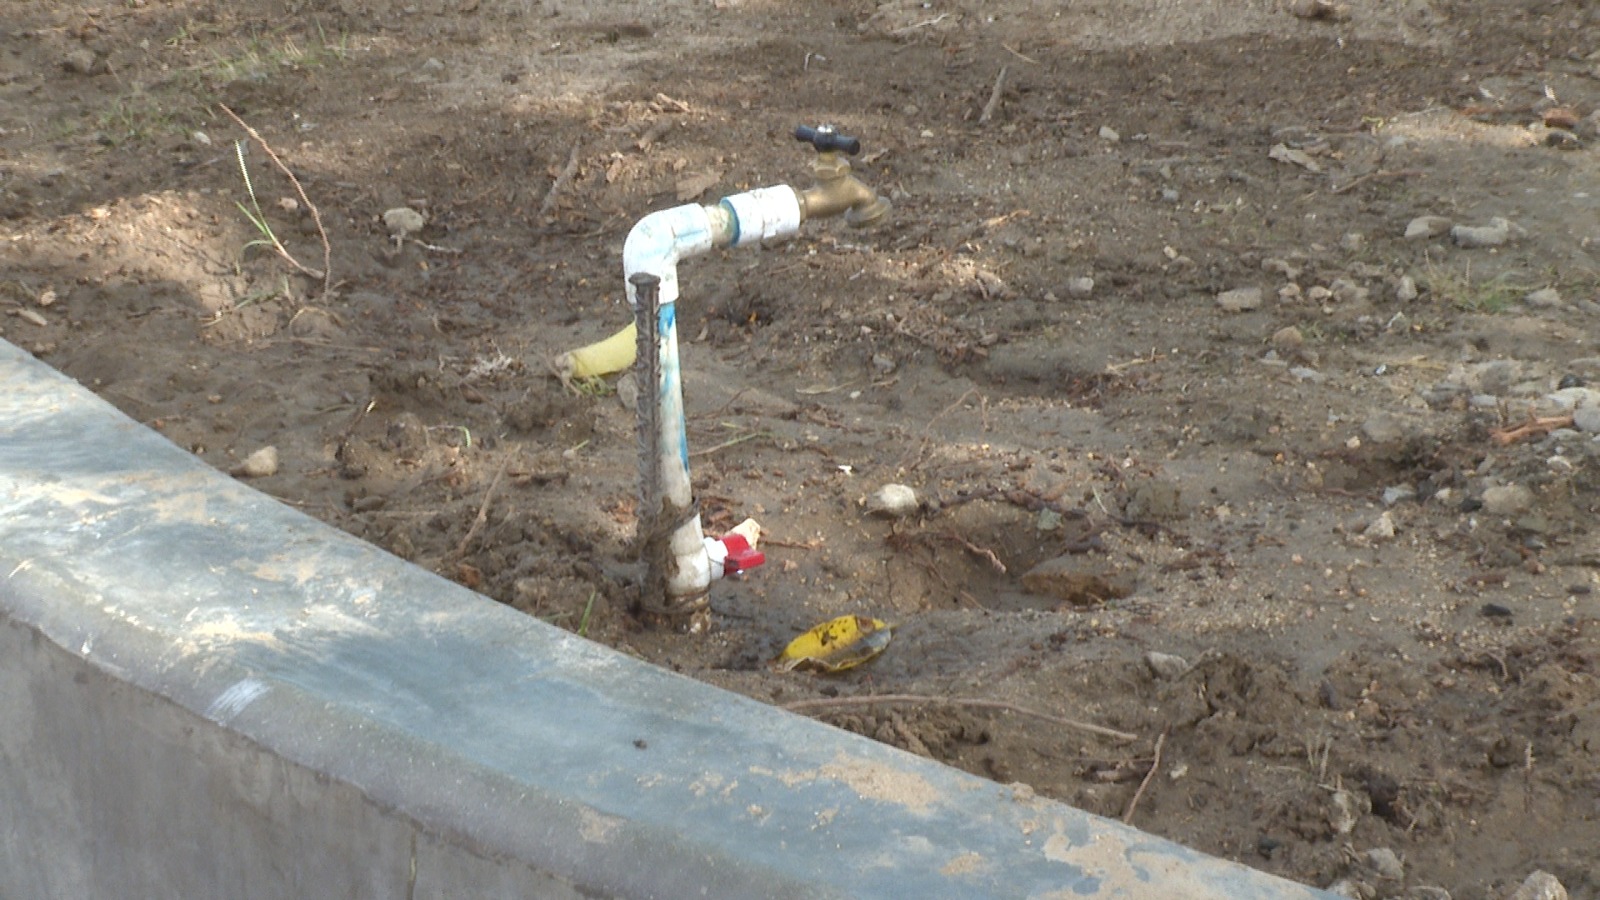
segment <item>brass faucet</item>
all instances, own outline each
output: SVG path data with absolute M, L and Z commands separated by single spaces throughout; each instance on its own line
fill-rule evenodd
M 891 203 L 851 173 L 851 165 L 846 157 L 860 152 L 860 140 L 841 135 L 831 126 L 810 127 L 802 126 L 795 130 L 796 139 L 812 144 L 819 152 L 812 169 L 817 185 L 798 193 L 803 220 L 844 214 L 846 223 L 853 227 L 871 227 L 881 222 L 891 209 Z

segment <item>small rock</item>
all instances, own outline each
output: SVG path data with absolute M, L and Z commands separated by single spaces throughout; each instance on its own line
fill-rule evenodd
M 1149 651 L 1145 657 L 1145 662 L 1155 676 L 1163 680 L 1174 680 L 1184 675 L 1190 667 L 1186 659 L 1180 656 L 1153 651 Z
M 1267 258 L 1262 260 L 1261 267 L 1266 272 L 1280 275 L 1291 282 L 1299 276 L 1299 269 L 1286 260 L 1275 258 Z
M 1303 382 L 1308 381 L 1314 384 L 1322 384 L 1327 380 L 1327 376 L 1313 368 L 1302 366 L 1295 366 L 1288 369 L 1289 374 L 1297 380 Z
M 212 139 L 204 131 L 196 130 L 190 136 L 191 141 L 198 147 L 208 147 L 212 146 Z
M 1476 249 L 1502 246 L 1509 241 L 1511 234 L 1511 223 L 1503 218 L 1496 217 L 1490 220 L 1489 224 L 1481 226 L 1456 225 L 1449 230 L 1456 245 L 1465 249 Z
M 1365 853 L 1365 863 L 1379 876 L 1386 879 L 1399 880 L 1404 879 L 1404 865 L 1394 850 L 1390 848 L 1374 848 Z
M 247 478 L 267 477 L 277 473 L 279 466 L 279 456 L 276 447 L 270 445 L 255 451 L 248 456 L 236 467 L 231 471 L 234 475 Z
M 1333 297 L 1333 292 L 1327 287 L 1320 285 L 1314 285 L 1306 291 L 1306 298 L 1315 303 L 1322 303 Z
M 1279 288 L 1277 295 L 1280 302 L 1285 304 L 1298 302 L 1303 299 L 1303 294 L 1302 289 L 1299 284 L 1291 282 Z
M 433 73 L 442 72 L 445 68 L 444 64 L 437 58 L 430 57 L 423 63 L 421 67 L 424 72 Z
M 1366 302 L 1370 293 L 1367 288 L 1361 286 L 1345 278 L 1338 278 L 1333 281 L 1329 288 L 1337 301 L 1344 304 L 1360 304 Z
M 1385 506 L 1393 506 L 1399 503 L 1417 498 L 1418 493 L 1415 487 L 1408 485 L 1398 485 L 1385 488 L 1382 494 L 1382 501 Z
M 1395 286 L 1395 298 L 1401 302 L 1409 302 L 1414 300 L 1420 295 L 1415 281 L 1410 275 L 1400 276 Z
M 1600 406 L 1580 406 L 1573 411 L 1573 424 L 1579 431 L 1587 433 L 1600 433 Z
M 1375 893 L 1371 889 L 1350 878 L 1343 878 L 1327 886 L 1326 891 L 1332 895 L 1350 900 L 1366 900 Z
M 1575 129 L 1581 120 L 1580 116 L 1572 109 L 1564 107 L 1553 107 L 1544 111 L 1542 121 L 1546 127 L 1564 129 L 1570 131 Z
M 1453 224 L 1450 219 L 1439 216 L 1421 216 L 1412 219 L 1408 224 L 1404 233 L 1405 239 L 1409 240 L 1430 239 L 1441 235 L 1451 230 Z
M 1362 534 L 1367 539 L 1373 541 L 1383 541 L 1392 540 L 1396 534 L 1396 527 L 1389 511 L 1384 511 L 1366 527 Z
M 1328 21 L 1332 22 L 1343 21 L 1349 18 L 1350 10 L 1345 4 L 1333 2 L 1333 0 L 1295 0 L 1290 9 L 1291 13 L 1299 18 L 1311 21 Z
M 382 217 L 385 225 L 393 237 L 403 238 L 421 230 L 426 223 L 426 217 L 421 213 L 408 207 L 397 207 L 384 212 Z
M 1484 512 L 1493 515 L 1514 515 L 1525 512 L 1533 506 L 1535 498 L 1532 490 L 1524 485 L 1497 485 L 1485 489 L 1481 498 Z
M 1505 619 L 1510 619 L 1513 615 L 1513 609 L 1502 604 L 1490 602 L 1484 604 L 1480 609 L 1480 614 L 1488 618 Z
M 1098 136 L 1103 140 L 1113 143 L 1119 142 L 1121 138 L 1119 132 L 1108 126 L 1101 126 L 1098 132 Z
M 57 300 L 57 293 L 52 289 L 46 289 L 37 296 L 36 300 L 37 304 L 42 307 L 51 307 Z
M 1078 297 L 1087 297 L 1094 291 L 1095 281 L 1092 277 L 1083 276 L 1069 279 L 1066 286 L 1067 293 L 1071 296 Z
M 891 483 L 885 485 L 868 497 L 865 503 L 867 511 L 871 514 L 886 518 L 902 518 L 917 512 L 921 506 L 914 488 L 901 484 Z
M 1176 204 L 1180 201 L 1181 197 L 1180 192 L 1170 187 L 1161 189 L 1161 197 L 1164 202 Z
M 1397 413 L 1389 411 L 1380 411 L 1368 417 L 1361 425 L 1361 431 L 1367 441 L 1378 444 L 1387 444 L 1401 441 L 1409 437 L 1418 430 L 1414 421 Z
M 1365 812 L 1362 808 L 1360 801 L 1352 792 L 1342 789 L 1333 791 L 1330 797 L 1328 814 L 1329 824 L 1337 835 L 1348 835 L 1355 827 L 1361 814 Z
M 1568 900 L 1568 892 L 1560 881 L 1550 873 L 1539 870 L 1530 874 L 1511 896 L 1510 900 Z
M 1365 235 L 1359 232 L 1350 232 L 1343 235 L 1340 242 L 1341 248 L 1348 252 L 1353 253 L 1358 252 L 1363 249 L 1366 243 L 1366 239 Z
M 893 357 L 886 354 L 879 353 L 872 356 L 871 361 L 875 370 L 881 374 L 885 375 L 892 374 L 898 366 L 897 362 Z
M 1523 302 L 1530 307 L 1537 309 L 1551 309 L 1560 308 L 1563 304 L 1563 300 L 1558 289 L 1551 287 L 1546 287 L 1529 293 L 1523 298 Z
M 1286 355 L 1298 350 L 1304 346 L 1305 340 L 1301 330 L 1291 325 L 1278 329 L 1272 336 L 1270 342 L 1273 348 Z
M 1219 307 L 1228 312 L 1242 312 L 1258 309 L 1262 304 L 1262 290 L 1258 287 L 1245 287 L 1222 292 L 1217 296 L 1216 301 Z
M 1055 599 L 1065 608 L 1091 607 L 1131 596 L 1137 586 L 1131 573 L 1118 571 L 1111 567 L 1068 555 L 1046 560 L 1022 575 L 1021 581 L 1025 590 L 1030 593 Z
M 108 66 L 105 60 L 86 47 L 80 44 L 73 47 L 66 52 L 62 60 L 62 68 L 69 73 L 88 76 L 98 75 L 108 71 Z

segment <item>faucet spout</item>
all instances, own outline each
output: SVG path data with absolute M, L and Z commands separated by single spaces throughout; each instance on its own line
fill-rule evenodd
M 812 170 L 818 184 L 799 193 L 802 219 L 821 218 L 844 214 L 847 225 L 864 228 L 879 224 L 889 214 L 891 203 L 851 173 L 850 163 L 839 152 L 819 152 Z

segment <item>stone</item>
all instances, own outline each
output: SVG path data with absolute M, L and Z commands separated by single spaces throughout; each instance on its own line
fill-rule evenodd
M 1298 350 L 1303 347 L 1305 340 L 1302 332 L 1295 326 L 1290 325 L 1279 329 L 1272 335 L 1270 342 L 1272 347 L 1281 353 L 1288 354 Z
M 270 445 L 259 449 L 247 456 L 243 462 L 233 469 L 232 474 L 242 477 L 249 478 L 268 477 L 276 473 L 279 469 L 279 455 L 276 447 Z
M 1190 666 L 1187 660 L 1180 656 L 1153 651 L 1149 651 L 1145 657 L 1145 662 L 1155 676 L 1162 680 L 1175 680 L 1188 672 Z
M 1386 510 L 1367 526 L 1363 532 L 1363 537 L 1373 542 L 1392 540 L 1396 534 L 1396 527 L 1393 521 L 1392 514 Z
M 1361 431 L 1366 440 L 1378 444 L 1386 444 L 1401 441 L 1412 435 L 1416 430 L 1415 424 L 1408 418 L 1391 411 L 1380 411 L 1368 417 L 1361 425 Z
M 1554 875 L 1540 869 L 1530 874 L 1511 896 L 1510 900 L 1568 900 L 1568 893 L 1564 886 Z
M 392 237 L 403 238 L 420 231 L 426 223 L 426 217 L 421 213 L 408 207 L 397 207 L 384 212 L 382 217 L 385 225 Z
M 1368 810 L 1362 808 L 1361 800 L 1350 791 L 1340 789 L 1332 792 L 1329 799 L 1328 819 L 1330 827 L 1338 835 L 1348 835 L 1353 831 L 1361 815 Z
M 1481 498 L 1484 512 L 1491 515 L 1515 515 L 1529 510 L 1533 505 L 1535 499 L 1533 491 L 1524 485 L 1497 485 L 1485 489 Z
M 1529 307 L 1537 309 L 1551 309 L 1560 308 L 1563 304 L 1563 299 L 1558 289 L 1551 287 L 1546 287 L 1529 293 L 1523 298 L 1523 302 Z
M 1379 876 L 1386 879 L 1399 880 L 1404 879 L 1404 865 L 1394 850 L 1390 848 L 1375 848 L 1365 852 L 1365 863 Z
M 1069 279 L 1066 285 L 1066 289 L 1069 296 L 1078 297 L 1086 297 L 1093 293 L 1096 281 L 1091 277 L 1083 276 Z
M 1479 226 L 1456 225 L 1450 229 L 1452 240 L 1462 249 L 1476 249 L 1502 246 L 1511 239 L 1511 223 L 1503 218 L 1495 217 L 1487 225 Z
M 1573 412 L 1573 425 L 1578 431 L 1586 433 L 1600 433 L 1600 406 L 1587 405 L 1576 408 Z
M 1063 607 L 1088 607 L 1100 605 L 1110 600 L 1122 599 L 1131 595 L 1135 588 L 1135 580 L 1130 573 L 1118 571 L 1106 565 L 1070 555 L 1048 559 L 1022 575 L 1021 581 L 1025 590 L 1033 594 L 1051 597 L 1059 601 Z
M 1263 293 L 1259 287 L 1244 287 L 1223 292 L 1217 295 L 1216 302 L 1221 309 L 1228 312 L 1243 312 L 1257 309 L 1262 305 Z
M 1121 139 L 1119 132 L 1108 126 L 1101 126 L 1097 135 L 1103 140 L 1113 143 L 1119 142 Z
M 1419 295 L 1419 291 L 1415 281 L 1410 275 L 1400 276 L 1395 285 L 1394 292 L 1396 300 L 1403 302 L 1409 302 L 1415 300 Z
M 1382 501 L 1385 506 L 1391 506 L 1416 498 L 1418 494 L 1416 488 L 1410 485 L 1395 485 L 1384 489 L 1382 496 Z
M 867 511 L 871 514 L 886 518 L 903 518 L 920 510 L 920 502 L 914 489 L 902 484 L 891 483 L 883 486 L 866 499 L 865 504 Z
M 1404 234 L 1405 239 L 1409 240 L 1430 239 L 1441 235 L 1451 230 L 1453 224 L 1450 219 L 1439 216 L 1419 216 L 1411 220 L 1406 227 Z

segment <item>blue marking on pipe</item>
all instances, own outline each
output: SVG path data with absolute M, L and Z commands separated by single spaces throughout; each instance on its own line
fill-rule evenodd
M 741 232 L 739 218 L 737 211 L 729 199 L 725 197 L 719 202 L 719 206 L 725 209 L 730 213 L 732 224 L 732 238 L 730 245 L 735 247 L 739 246 L 739 240 Z

